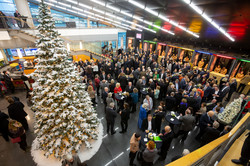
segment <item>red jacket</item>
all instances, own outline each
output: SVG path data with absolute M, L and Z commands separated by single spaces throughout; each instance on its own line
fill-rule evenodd
M 100 80 L 97 78 L 95 78 L 94 82 L 95 80 L 95 86 L 98 87 L 99 87 L 100 83 Z
M 114 93 L 121 93 L 122 91 L 121 87 L 117 88 L 116 86 L 114 89 Z

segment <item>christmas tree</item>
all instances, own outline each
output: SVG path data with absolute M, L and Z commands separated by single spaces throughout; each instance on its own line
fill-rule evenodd
M 84 145 L 88 148 L 91 148 L 90 140 L 97 139 L 98 132 L 97 130 L 99 123 L 96 112 L 92 106 L 91 100 L 83 85 L 80 82 L 80 77 L 75 70 L 73 63 L 68 60 L 68 53 L 57 31 L 55 31 L 55 23 L 46 4 L 42 1 L 39 8 L 39 20 L 40 25 L 37 27 L 39 31 L 38 39 L 36 43 L 38 49 L 37 54 L 37 62 L 36 69 L 33 75 L 35 82 L 33 85 L 32 99 L 34 104 L 31 109 L 35 112 L 35 132 L 37 135 L 38 149 L 43 150 L 46 157 L 52 155 L 60 159 L 66 154 L 71 153 L 78 152 L 81 146 Z
M 241 109 L 241 106 L 244 96 L 245 95 L 241 96 L 237 99 L 236 99 L 228 105 L 226 107 L 222 113 L 218 114 L 218 118 L 220 121 L 221 122 L 225 124 L 230 124 L 236 116 L 237 116 Z

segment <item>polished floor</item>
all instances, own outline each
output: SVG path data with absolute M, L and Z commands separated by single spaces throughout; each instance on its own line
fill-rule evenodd
M 129 144 L 130 138 L 133 133 L 137 131 L 137 123 L 139 111 L 139 103 L 137 106 L 138 108 L 136 113 L 132 114 L 129 120 L 128 132 L 124 134 L 119 134 L 120 128 L 120 118 L 121 117 L 117 116 L 115 126 L 117 133 L 114 135 L 107 135 L 103 138 L 103 142 L 99 150 L 91 159 L 85 162 L 90 166 L 129 166 Z M 36 165 L 32 159 L 30 152 L 24 152 L 19 148 L 18 144 L 14 144 L 10 142 L 6 142 L 0 135 L 0 166 L 34 166 Z M 194 139 L 197 133 L 198 128 L 195 128 L 189 135 L 184 143 L 180 143 L 180 139 L 176 138 L 172 141 L 167 157 L 165 161 L 156 161 L 154 165 L 157 166 L 161 166 L 170 162 L 171 162 L 171 158 L 182 153 L 183 149 L 188 148 L 191 152 L 199 147 L 199 143 Z M 33 125 L 34 119 L 33 117 L 34 113 L 30 109 L 27 103 L 25 96 L 26 92 L 18 89 L 14 95 L 20 98 L 21 102 L 23 102 L 25 106 L 25 111 L 29 114 L 28 121 L 30 129 L 27 133 L 27 139 L 28 145 L 31 145 L 35 137 L 33 130 Z M 97 96 L 97 104 L 98 102 L 97 110 L 98 116 L 101 120 L 104 127 L 104 134 L 106 130 L 106 122 L 104 116 L 104 105 Z M 7 109 L 8 103 L 4 98 L 0 98 L 0 110 L 7 113 Z M 135 158 L 135 164 L 140 165 Z M 162 127 L 167 124 L 164 120 Z

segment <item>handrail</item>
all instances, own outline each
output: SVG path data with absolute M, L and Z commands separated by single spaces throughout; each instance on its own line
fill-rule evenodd
M 187 166 L 195 164 L 197 162 L 209 153 L 217 148 L 223 143 L 227 141 L 235 135 L 237 131 L 238 130 L 242 127 L 244 123 L 250 123 L 250 113 L 247 113 L 237 124 L 230 132 L 209 143 L 206 145 L 179 159 L 166 165 L 167 166 Z
M 0 20 L 2 18 L 13 19 L 17 21 L 19 21 L 23 23 L 24 25 L 25 23 L 28 24 L 28 22 L 23 20 L 24 19 L 12 16 L 0 16 Z M 63 21 L 64 23 L 69 22 L 73 22 L 82 21 L 80 20 L 69 18 L 67 20 L 64 18 L 52 18 L 56 21 Z M 108 26 L 106 28 L 105 26 L 93 27 L 91 26 L 91 28 L 101 28 L 101 29 L 112 28 Z M 33 20 L 34 23 L 34 19 L 35 20 L 39 19 L 37 18 L 23 17 L 27 20 Z M 79 25 L 73 28 L 90 28 L 90 27 L 83 26 L 79 26 Z M 30 30 L 31 29 L 35 29 L 36 27 L 33 25 L 29 25 Z M 61 28 L 70 28 L 68 27 L 56 27 L 56 29 Z M 5 28 L 8 29 L 10 28 L 6 25 Z M 5 21 L 4 19 L 3 21 Z

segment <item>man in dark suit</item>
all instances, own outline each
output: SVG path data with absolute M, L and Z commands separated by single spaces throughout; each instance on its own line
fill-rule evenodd
M 203 101 L 206 101 L 211 99 L 212 98 L 211 94 L 212 90 L 212 88 L 208 82 L 207 82 L 204 88 L 204 92 Z
M 185 112 L 185 116 L 181 116 L 179 119 L 179 121 L 183 122 L 182 123 L 180 128 L 179 135 L 183 135 L 182 134 L 184 135 L 181 140 L 181 141 L 185 141 L 186 137 L 187 138 L 189 131 L 191 131 L 195 125 L 195 118 L 196 117 L 192 116 L 192 113 L 188 108 Z
M 125 90 L 127 83 L 128 82 L 126 77 L 124 73 L 120 75 L 119 82 L 121 86 L 122 90 L 122 91 L 126 91 Z
M 245 140 L 241 150 L 241 156 L 239 160 L 235 159 L 230 160 L 234 163 L 237 164 L 247 165 L 248 161 L 249 163 L 250 155 L 250 147 L 249 149 L 250 145 L 250 132 L 246 135 L 247 137 Z
M 186 87 L 185 90 L 189 93 L 192 91 L 193 87 L 191 80 Z
M 187 101 L 188 107 L 196 108 L 195 107 L 197 102 L 194 96 L 194 94 L 195 93 L 191 92 L 189 97 L 187 97 Z
M 214 116 L 214 112 L 212 111 L 210 111 L 206 113 L 201 116 L 199 124 L 200 131 L 198 135 L 197 135 L 195 139 L 197 140 L 201 140 L 200 139 L 203 135 L 207 127 L 210 127 L 212 124 L 212 117 Z
M 23 102 L 22 104 L 20 101 L 13 101 L 15 100 L 11 97 L 6 97 L 6 98 L 8 101 L 10 105 L 6 108 L 8 108 L 8 113 L 11 119 L 13 119 L 21 123 L 25 130 L 28 130 L 29 129 L 27 121 L 25 117 L 28 115 L 24 110 L 23 108 L 24 108 Z
M 165 70 L 162 70 L 160 74 L 159 78 L 165 80 L 166 76 Z
M 132 82 L 128 82 L 128 84 L 125 89 L 126 92 L 132 93 L 134 88 L 134 85 L 133 87 Z
M 237 82 L 235 78 L 233 80 L 232 78 L 232 83 L 230 85 L 230 89 L 228 95 L 226 99 L 226 101 L 229 101 L 230 100 L 233 93 L 236 92 L 237 88 Z
M 176 104 L 176 100 L 174 96 L 175 94 L 176 93 L 172 92 L 171 91 L 170 96 L 166 96 L 166 110 L 170 111 L 174 111 L 173 110 Z
M 114 103 L 112 102 L 106 109 L 106 114 L 105 118 L 106 116 L 107 126 L 107 132 L 109 135 L 109 131 L 111 128 L 111 135 L 115 134 L 116 132 L 115 130 L 114 132 L 114 127 L 115 119 L 117 115 L 117 114 L 114 109 Z
M 207 111 L 214 110 L 212 109 L 216 106 L 217 100 L 215 99 L 213 99 L 210 104 L 209 102 L 207 105 Z
M 0 132 L 5 140 L 8 142 L 9 141 L 8 132 L 9 134 L 8 127 L 9 122 L 8 120 L 9 116 L 6 114 L 0 111 Z
M 181 79 L 180 84 L 180 89 L 183 89 L 183 91 L 186 87 L 187 82 L 186 81 L 186 77 L 185 77 Z
M 9 75 L 8 71 L 3 71 L 4 76 L 3 74 L 4 80 L 7 86 L 11 91 L 13 94 L 15 92 L 15 88 L 13 84 L 13 80 Z
M 164 133 L 159 134 L 160 139 L 161 137 L 162 143 L 161 150 L 159 154 L 160 156 L 159 160 L 165 160 L 167 153 L 171 144 L 173 137 L 174 139 L 174 134 L 171 130 L 170 126 L 165 126 L 165 128 Z
M 107 104 L 106 99 L 108 96 L 109 91 L 108 87 L 105 87 L 103 92 L 102 95 L 103 102 L 105 106 L 106 109 Z
M 100 78 L 101 82 L 102 80 L 106 80 L 107 78 L 106 73 L 105 75 L 105 71 L 102 71 L 102 75 L 101 73 Z
M 219 124 L 216 120 L 213 124 L 213 127 L 207 127 L 204 134 L 201 139 L 201 146 L 203 146 L 216 139 L 220 136 L 220 132 L 221 131 L 217 130 L 219 126 Z
M 230 87 L 228 81 L 225 86 L 224 86 L 220 92 L 218 100 L 218 102 L 222 102 L 223 99 L 227 94 L 230 90 Z
M 152 115 L 150 114 L 148 114 L 147 118 L 144 119 L 142 123 L 141 130 L 145 132 L 146 130 L 149 131 L 155 131 L 155 122 L 153 118 L 152 120 Z

